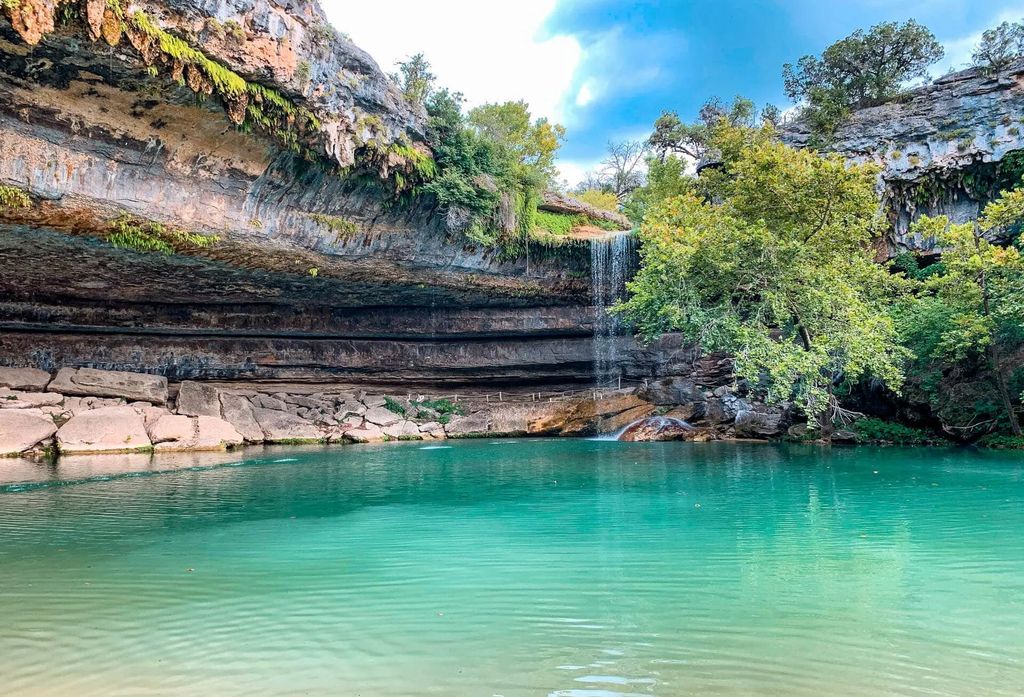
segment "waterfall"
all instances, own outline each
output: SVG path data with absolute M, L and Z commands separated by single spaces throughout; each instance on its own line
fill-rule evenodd
M 621 318 L 608 312 L 609 307 L 625 297 L 626 285 L 634 266 L 635 250 L 634 236 L 628 233 L 620 233 L 591 239 L 591 291 L 594 311 L 593 364 L 595 384 L 601 387 L 615 386 L 622 374 L 619 362 L 617 337 L 622 326 Z

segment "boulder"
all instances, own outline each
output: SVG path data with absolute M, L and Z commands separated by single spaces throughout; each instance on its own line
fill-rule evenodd
M 386 403 L 384 396 L 373 396 L 364 394 L 361 397 L 361 401 L 369 410 L 378 407 L 383 407 Z
M 107 371 L 88 368 L 62 368 L 48 386 L 48 391 L 71 395 L 77 395 L 121 398 L 132 401 L 143 401 L 160 405 L 166 404 L 168 397 L 167 379 L 163 376 L 117 371 Z
M 288 406 L 283 400 L 264 394 L 257 394 L 252 399 L 252 403 L 255 407 L 274 410 L 285 411 L 287 410 Z
M 350 429 L 344 432 L 344 437 L 349 440 L 356 443 L 372 443 L 384 441 L 385 435 L 383 430 L 371 424 L 366 424 L 359 428 Z
M 618 440 L 630 442 L 647 441 L 702 440 L 707 440 L 713 437 L 712 432 L 708 429 L 697 429 L 681 421 L 661 416 L 652 416 L 634 424 L 625 430 Z
M 418 428 L 414 422 L 407 420 L 403 420 L 393 425 L 385 427 L 382 429 L 385 434 L 391 438 L 400 439 L 417 440 L 422 437 Z
M 779 436 L 783 433 L 782 418 L 782 413 L 768 413 L 749 410 L 743 410 L 736 415 L 733 426 L 735 436 L 742 438 L 767 438 Z
M 57 427 L 51 418 L 35 411 L 19 410 L 0 411 L 0 457 L 7 456 L 14 456 L 33 447 L 56 433 Z
M 648 408 L 653 412 L 653 407 L 635 394 L 624 394 L 603 398 L 598 400 L 588 399 L 566 405 L 559 410 L 531 419 L 527 431 L 532 434 L 555 434 L 565 436 L 582 436 L 595 435 L 601 431 L 605 422 L 617 423 L 615 416 L 640 407 Z M 604 430 L 612 430 L 610 426 Z
M 791 426 L 787 429 L 787 437 L 794 440 L 801 441 L 812 440 L 817 437 L 817 431 L 812 429 L 807 423 L 798 423 Z
M 253 414 L 264 435 L 264 440 L 268 442 L 283 442 L 287 443 L 304 442 L 318 442 L 324 440 L 325 436 L 313 424 L 287 412 L 263 408 L 253 408 Z
M 420 433 L 427 437 L 434 438 L 445 438 L 444 426 L 438 422 L 428 422 L 417 426 Z
M 162 407 L 158 407 L 143 403 L 145 406 L 131 405 L 143 418 L 144 423 L 147 429 L 159 419 L 171 413 L 168 409 Z
M 60 405 L 64 399 L 63 395 L 51 392 L 28 392 L 14 391 L 0 388 L 0 408 L 15 409 L 35 408 Z
M 219 418 L 207 416 L 192 417 L 178 414 L 168 414 L 155 421 L 149 428 L 148 433 L 157 451 L 208 450 L 220 450 L 241 445 L 244 439 L 231 424 Z
M 73 413 L 106 407 L 121 406 L 125 405 L 125 400 L 114 398 L 90 397 L 83 397 L 65 396 L 63 403 L 65 410 Z
M 50 373 L 45 371 L 32 368 L 16 368 L 0 367 L 0 386 L 15 390 L 44 391 L 51 378 Z
M 461 438 L 487 435 L 491 432 L 490 427 L 490 415 L 486 412 L 477 412 L 466 416 L 455 416 L 451 420 L 445 427 L 445 431 L 448 437 L 457 438 Z
M 186 381 L 181 383 L 176 400 L 176 413 L 191 416 L 201 416 L 221 417 L 221 406 L 219 396 L 219 390 L 215 387 L 206 383 L 191 381 Z
M 57 438 L 60 451 L 68 453 L 123 452 L 151 448 L 151 442 L 145 427 L 144 419 L 134 408 L 127 406 L 116 406 L 89 410 L 76 414 L 57 430 Z
M 403 417 L 381 406 L 370 407 L 363 416 L 366 422 L 382 427 L 390 426 L 396 424 L 401 421 Z

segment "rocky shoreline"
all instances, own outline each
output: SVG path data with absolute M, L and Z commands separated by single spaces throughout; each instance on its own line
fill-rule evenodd
M 790 420 L 787 412 L 741 398 L 725 387 L 705 388 L 677 377 L 631 389 L 568 394 L 546 398 L 538 393 L 504 395 L 493 401 L 483 396 L 441 397 L 325 384 L 307 385 L 186 382 L 171 386 L 163 376 L 86 368 L 63 368 L 54 375 L 34 368 L 0 368 L 0 456 L 225 450 L 251 444 L 354 443 L 484 437 L 593 436 L 617 433 L 648 418 L 668 419 L 631 430 L 630 440 L 716 440 L 726 438 L 774 438 L 785 434 Z

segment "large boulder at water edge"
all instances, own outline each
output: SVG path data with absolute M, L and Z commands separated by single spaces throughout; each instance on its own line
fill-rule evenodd
M 161 405 L 166 403 L 168 398 L 168 386 L 166 377 L 155 375 L 117 371 L 106 371 L 87 368 L 62 368 L 47 388 L 50 392 L 58 392 L 62 394 L 120 398 L 130 401 L 143 401 Z
M 783 432 L 783 415 L 779 413 L 764 413 L 751 410 L 743 410 L 736 415 L 733 427 L 735 436 L 741 438 L 764 438 L 780 436 Z
M 200 450 L 221 450 L 243 444 L 243 436 L 229 423 L 219 418 L 207 416 L 192 417 L 178 414 L 168 414 L 161 417 L 149 426 L 148 431 L 151 440 L 157 451 Z
M 58 430 L 52 419 L 35 410 L 6 410 L 0 412 L 0 457 L 16 455 L 31 448 L 54 434 Z
M 618 440 L 627 442 L 650 441 L 697 440 L 704 441 L 718 438 L 711 429 L 702 429 L 696 428 L 680 420 L 662 416 L 652 416 L 637 422 L 630 426 L 619 436 Z
M 67 453 L 81 453 L 130 451 L 151 448 L 151 441 L 146 430 L 143 416 L 134 408 L 127 406 L 96 408 L 79 413 L 69 419 L 57 432 L 58 443 L 61 451 Z
M 45 371 L 31 368 L 16 368 L 0 367 L 0 386 L 15 390 L 21 390 L 42 391 L 49 382 L 51 377 L 49 373 Z
M 176 413 L 191 416 L 200 416 L 221 417 L 221 406 L 218 389 L 211 385 L 193 381 L 183 381 L 180 386 L 176 402 Z
M 617 394 L 595 400 L 587 399 L 572 403 L 560 410 L 540 415 L 529 422 L 529 433 L 537 435 L 588 436 L 617 431 L 627 424 L 653 412 L 655 407 L 634 394 Z

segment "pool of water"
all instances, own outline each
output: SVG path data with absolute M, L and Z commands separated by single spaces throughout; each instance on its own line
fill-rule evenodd
M 808 446 L 481 440 L 434 448 L 415 443 L 289 451 L 242 460 L 217 456 L 216 465 L 161 472 L 159 460 L 127 471 L 52 468 L 24 483 L 0 484 L 0 694 L 30 697 L 342 695 L 377 697 L 406 695 L 611 697 L 618 695 L 967 696 L 1024 695 L 1024 456 L 927 449 L 821 449 Z

